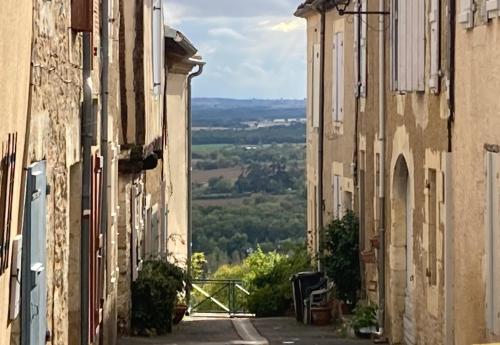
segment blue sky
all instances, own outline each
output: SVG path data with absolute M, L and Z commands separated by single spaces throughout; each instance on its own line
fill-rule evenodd
M 255 98 L 304 98 L 306 90 L 306 47 L 305 20 L 293 17 L 293 13 L 300 1 L 296 0 L 166 0 L 166 18 L 167 24 L 183 32 L 196 45 L 207 64 L 204 74 L 195 80 L 193 86 L 193 96 L 198 97 Z

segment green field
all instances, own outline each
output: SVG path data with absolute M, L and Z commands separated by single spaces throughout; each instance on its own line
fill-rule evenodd
M 202 145 L 193 145 L 192 147 L 192 151 L 198 153 L 209 153 L 214 152 L 229 146 L 234 146 L 230 144 L 204 144 Z

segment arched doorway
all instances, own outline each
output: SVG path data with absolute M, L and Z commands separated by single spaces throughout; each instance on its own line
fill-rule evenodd
M 392 191 L 391 210 L 392 224 L 390 246 L 390 267 L 391 273 L 390 280 L 392 307 L 393 342 L 407 345 L 411 345 L 415 344 L 415 327 L 413 313 L 413 293 L 415 285 L 413 257 L 412 192 L 412 186 L 408 166 L 405 157 L 401 155 L 398 158 L 394 168 Z

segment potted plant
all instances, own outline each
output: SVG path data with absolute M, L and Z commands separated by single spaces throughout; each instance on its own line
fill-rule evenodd
M 359 261 L 360 260 L 359 249 L 359 221 L 355 213 L 348 210 L 342 219 L 336 219 L 331 222 L 325 230 L 324 254 L 324 262 L 327 275 L 335 282 L 335 297 L 344 303 L 342 307 L 342 312 L 349 312 L 350 307 L 355 304 L 358 292 L 361 286 L 361 277 Z
M 176 302 L 173 313 L 173 321 L 174 325 L 176 325 L 180 323 L 184 317 L 188 308 L 188 306 L 186 300 L 186 296 L 185 292 L 179 292 L 177 296 Z
M 357 335 L 361 337 L 370 337 L 373 333 L 377 331 L 377 317 L 376 319 L 377 311 L 377 306 L 373 304 L 369 303 L 367 304 L 359 303 L 354 310 L 354 315 L 351 322 L 351 325 Z

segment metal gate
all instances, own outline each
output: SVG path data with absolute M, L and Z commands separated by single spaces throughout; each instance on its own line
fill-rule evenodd
M 234 316 L 240 314 L 248 314 L 247 304 L 247 300 L 250 293 L 245 289 L 242 281 L 238 280 L 226 280 L 203 279 L 192 281 L 192 287 L 190 303 L 190 312 L 195 313 L 225 313 Z
M 28 166 L 24 219 L 23 242 L 22 271 L 22 294 L 21 301 L 22 305 L 21 316 L 22 324 L 21 341 L 22 345 L 40 345 L 45 344 L 47 328 L 46 313 L 46 274 L 45 270 L 46 262 L 46 194 L 47 190 L 46 167 L 46 162 L 42 161 Z

